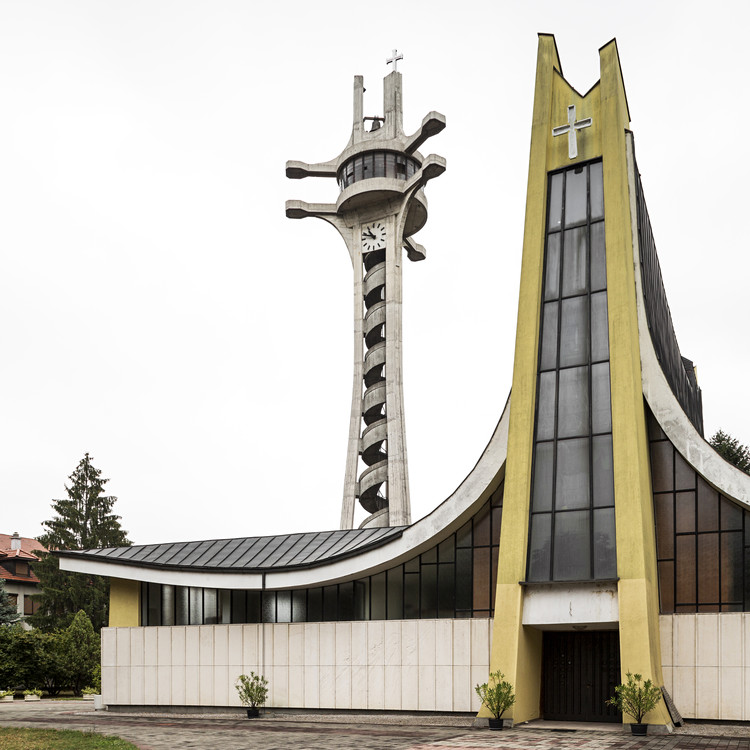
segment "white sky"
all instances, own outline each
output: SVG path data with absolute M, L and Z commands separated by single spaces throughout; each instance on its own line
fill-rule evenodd
M 720 427 L 750 444 L 748 313 L 748 95 L 746 39 L 750 5 L 746 2 L 521 2 L 201 1 L 0 1 L 0 531 L 34 537 L 85 451 L 102 471 L 131 538 L 136 544 L 337 528 L 339 520 L 351 391 L 351 266 L 342 240 L 323 221 L 285 219 L 285 198 L 332 202 L 338 191 L 333 181 L 285 179 L 285 160 L 324 161 L 340 153 L 351 132 L 352 76 L 365 75 L 365 114 L 381 114 L 385 59 L 396 46 L 403 54 L 405 130 L 413 132 L 430 109 L 444 113 L 449 126 L 421 149 L 447 157 L 447 173 L 427 186 L 430 220 L 416 238 L 429 250 L 426 262 L 404 265 L 405 396 L 413 519 L 419 519 L 447 497 L 473 467 L 499 419 L 511 382 L 538 31 L 555 33 L 566 78 L 582 93 L 598 80 L 598 47 L 617 37 L 644 186 L 681 352 L 697 363 L 708 436 Z

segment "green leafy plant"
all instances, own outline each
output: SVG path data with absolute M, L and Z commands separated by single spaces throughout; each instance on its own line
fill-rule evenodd
M 35 695 L 41 698 L 42 694 L 43 694 L 41 689 L 34 688 L 32 689 L 27 689 L 23 691 L 23 695 L 25 696 L 30 695 Z
M 489 682 L 475 686 L 475 690 L 480 699 L 482 704 L 491 712 L 496 719 L 500 719 L 503 713 L 515 703 L 515 697 L 512 684 L 504 680 L 504 674 L 499 671 L 489 674 Z
M 261 675 L 258 675 L 251 671 L 250 676 L 243 674 L 239 675 L 236 686 L 241 703 L 246 706 L 253 708 L 264 705 L 268 695 L 268 680 Z
M 6 690 L 0 690 L 0 698 L 3 698 L 9 696 L 14 696 L 15 694 L 15 690 L 9 688 Z
M 85 687 L 87 688 L 83 688 L 82 693 L 84 695 L 94 695 L 99 694 L 99 692 L 96 688 L 92 687 Z
M 643 681 L 641 674 L 626 673 L 627 683 L 615 686 L 615 696 L 606 701 L 606 704 L 614 707 L 633 718 L 637 724 L 642 724 L 644 716 L 654 709 L 662 698 L 662 694 L 660 688 L 652 683 L 650 679 Z

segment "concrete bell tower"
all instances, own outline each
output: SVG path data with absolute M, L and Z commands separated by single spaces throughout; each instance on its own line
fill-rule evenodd
M 295 200 L 286 201 L 286 215 L 290 218 L 317 217 L 336 227 L 348 249 L 353 268 L 354 314 L 354 360 L 352 402 L 340 528 L 353 528 L 355 498 L 369 514 L 361 526 L 399 526 L 411 523 L 402 380 L 402 248 L 412 262 L 425 259 L 425 249 L 410 239 L 427 221 L 427 203 L 423 190 L 427 181 L 445 172 L 445 159 L 434 154 L 424 157 L 416 150 L 429 138 L 445 128 L 445 117 L 434 111 L 425 116 L 417 133 L 404 135 L 402 111 L 402 75 L 395 69 L 402 56 L 395 52 L 387 62 L 395 67 L 384 79 L 383 116 L 363 116 L 363 77 L 355 75 L 352 135 L 345 149 L 336 157 L 320 164 L 287 161 L 286 174 L 288 178 L 321 177 L 336 178 L 341 191 L 335 204 L 308 203 Z

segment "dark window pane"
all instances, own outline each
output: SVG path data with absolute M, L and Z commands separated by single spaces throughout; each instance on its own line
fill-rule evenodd
M 592 429 L 594 433 L 611 432 L 610 376 L 609 362 L 602 362 L 591 366 L 592 388 Z
M 675 529 L 677 533 L 691 533 L 695 531 L 695 492 L 681 492 L 676 494 L 675 515 Z
M 159 584 L 149 583 L 148 586 L 148 625 L 153 626 L 157 626 L 161 625 L 161 588 Z
M 696 476 L 694 471 L 676 450 L 674 454 L 675 468 L 675 490 L 691 490 L 695 489 Z
M 710 533 L 708 534 L 701 534 L 697 536 L 698 554 L 698 604 L 704 604 L 719 603 L 719 533 Z
M 202 588 L 196 587 L 189 587 L 189 597 L 190 619 L 189 624 L 194 625 L 203 623 L 203 613 L 202 609 L 203 601 L 203 592 Z
M 455 608 L 455 568 L 454 564 L 440 564 L 438 567 L 438 617 L 444 618 L 453 617 Z
M 308 590 L 308 622 L 319 622 L 323 620 L 323 601 L 322 588 L 319 587 Z
M 606 288 L 606 268 L 605 237 L 604 222 L 599 222 L 590 226 L 590 253 L 591 257 L 590 264 L 590 282 L 592 291 L 598 291 Z
M 695 578 L 696 574 L 696 541 L 694 535 L 676 537 L 676 587 L 675 598 L 681 604 L 696 604 Z
M 387 619 L 403 619 L 403 568 L 399 566 L 387 571 Z
M 292 621 L 292 592 L 288 590 L 277 592 L 277 611 L 276 622 L 283 623 L 287 623 Z
M 502 512 L 502 506 L 494 506 L 492 509 L 492 533 L 491 540 L 493 545 L 499 544 L 501 530 Z
M 742 512 L 739 507 L 730 502 L 727 498 L 722 497 L 720 510 L 721 514 L 721 530 L 742 530 Z
M 590 544 L 590 514 L 587 510 L 555 514 L 553 578 L 556 580 L 586 580 L 591 577 Z
M 354 619 L 354 586 L 352 581 L 339 584 L 338 591 L 338 608 L 337 619 L 341 621 L 349 621 Z
M 386 572 L 381 573 L 371 576 L 370 593 L 370 616 L 372 620 L 382 620 L 386 619 Z
M 555 509 L 560 510 L 589 507 L 589 441 L 586 437 L 578 439 L 559 441 L 558 445 L 556 475 L 556 496 Z
M 267 623 L 272 623 L 276 622 L 276 593 L 272 591 L 262 591 L 262 622 Z
M 405 572 L 419 573 L 419 565 L 420 561 L 418 556 L 405 562 L 404 565 Z M 470 520 L 469 525 L 472 524 Z
M 560 241 L 561 235 L 559 234 L 550 235 L 547 239 L 547 246 L 545 268 L 545 285 L 544 300 L 554 300 L 559 298 L 560 253 Z
M 424 552 L 420 557 L 420 561 L 422 564 L 431 563 L 437 563 L 437 547 L 433 547 Z M 475 525 L 476 527 L 476 520 Z M 476 536 L 476 529 L 475 534 Z
M 658 562 L 660 602 L 660 609 L 662 614 L 670 614 L 674 612 L 674 562 Z
M 591 356 L 592 361 L 609 360 L 608 320 L 607 303 L 607 294 L 605 290 L 591 295 L 591 334 L 592 340 L 591 347 L 592 351 Z
M 608 434 L 596 436 L 592 439 L 593 467 L 593 507 L 605 507 L 614 506 L 613 465 L 612 436 Z
M 217 624 L 218 609 L 217 590 L 212 588 L 210 589 L 204 589 L 204 615 L 203 620 L 204 624 Z
M 473 594 L 473 609 L 488 610 L 490 605 L 490 575 L 491 553 L 490 548 L 474 548 Z
M 566 172 L 565 201 L 565 215 L 564 219 L 566 227 L 568 225 L 587 220 L 587 170 L 583 167 L 580 172 L 570 170 Z
M 553 443 L 537 443 L 534 460 L 534 478 L 532 502 L 532 511 L 536 512 L 543 511 L 550 511 L 552 507 L 553 475 Z
M 305 589 L 300 590 L 294 590 L 292 596 L 292 622 L 307 622 L 306 593 Z
M 545 581 L 550 580 L 551 521 L 551 514 L 532 514 L 531 521 L 529 552 L 529 567 L 528 580 L 533 581 Z
M 477 513 L 474 517 L 473 521 L 474 527 L 474 546 L 486 546 L 490 545 L 490 506 L 488 500 Z
M 742 576 L 743 560 L 742 535 L 740 531 L 721 534 L 721 602 L 741 602 L 743 586 Z
M 463 548 L 456 551 L 456 610 L 468 610 L 472 609 L 472 550 L 467 548 Z
M 674 557 L 674 522 L 673 499 L 672 493 L 663 495 L 656 495 L 654 498 L 657 551 L 657 557 L 661 559 Z
M 711 487 L 699 475 L 698 480 L 698 531 L 714 531 L 719 529 L 719 497 L 718 492 Z
M 559 229 L 561 225 L 562 193 L 563 173 L 558 173 L 551 176 L 549 184 L 550 195 L 549 198 L 549 207 L 548 226 L 549 230 Z
M 494 612 L 495 607 L 497 580 L 499 557 L 499 547 L 493 546 L 491 552 L 492 550 L 491 566 L 490 570 L 491 578 L 491 603 L 490 601 L 491 608 Z
M 336 621 L 338 618 L 338 593 L 336 585 L 332 585 L 323 587 L 323 621 Z
M 651 455 L 652 484 L 654 492 L 667 491 L 673 491 L 673 450 L 671 444 L 667 441 L 663 442 L 652 443 L 650 447 Z
M 590 175 L 589 180 L 591 220 L 603 218 L 604 214 L 603 184 L 602 173 L 602 162 L 597 162 L 589 166 Z
M 563 253 L 562 296 L 566 297 L 581 294 L 587 292 L 587 272 L 588 268 L 587 237 L 587 227 L 579 227 L 575 229 L 567 230 L 563 233 Z
M 558 314 L 559 302 L 551 302 L 545 304 L 543 310 L 542 345 L 541 349 L 540 370 L 546 370 L 555 369 L 557 362 L 558 320 Z
M 246 592 L 242 590 L 233 590 L 231 593 L 231 623 L 242 623 L 246 622 Z
M 556 373 L 553 371 L 539 374 L 539 393 L 537 411 L 537 440 L 553 439 L 554 435 L 555 400 L 556 396 L 555 391 L 556 377 Z
M 370 578 L 368 577 L 354 581 L 354 615 L 353 619 L 359 621 L 365 621 L 370 619 Z
M 456 547 L 468 547 L 472 546 L 472 524 L 470 520 L 466 524 L 459 529 L 456 535 Z
M 162 585 L 162 625 L 170 626 L 175 624 L 175 597 L 174 586 L 166 585 Z
M 420 616 L 423 618 L 435 618 L 437 615 L 437 565 L 430 565 L 422 566 L 421 577 L 421 612 Z
M 444 540 L 438 547 L 438 558 L 440 563 L 451 562 L 455 561 L 455 539 L 452 534 L 448 539 Z
M 578 367 L 559 371 L 558 438 L 581 436 L 589 434 L 589 396 L 588 367 Z
M 561 304 L 561 316 L 559 366 L 566 367 L 588 363 L 589 359 L 588 320 L 588 307 L 586 296 L 563 300 Z
M 420 600 L 419 595 L 419 575 L 414 573 L 405 573 L 404 578 L 404 619 L 410 619 L 419 618 L 419 604 Z
M 647 409 L 647 420 L 649 439 L 652 440 L 665 440 L 666 436 L 659 426 L 653 414 Z
M 375 166 L 374 169 L 374 177 L 385 177 L 385 154 L 381 152 L 374 155 Z
M 595 510 L 593 514 L 594 534 L 593 538 L 594 560 L 594 577 L 598 579 L 616 578 L 616 548 L 615 525 L 615 512 L 613 507 L 604 509 Z
M 246 622 L 251 623 L 257 623 L 261 622 L 261 592 L 256 590 L 247 592 L 247 617 Z

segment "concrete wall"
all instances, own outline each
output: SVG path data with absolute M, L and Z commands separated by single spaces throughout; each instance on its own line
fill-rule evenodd
M 660 615 L 662 660 L 665 684 L 679 710 L 685 718 L 733 720 L 750 721 L 750 613 L 700 613 L 700 614 Z
M 478 711 L 479 705 L 473 686 L 488 680 L 491 631 L 490 619 L 394 621 L 105 628 L 102 632 L 102 693 L 106 705 L 161 705 L 240 706 L 234 685 L 239 674 L 253 671 L 264 674 L 270 682 L 270 696 L 267 706 L 282 707 L 426 711 Z

